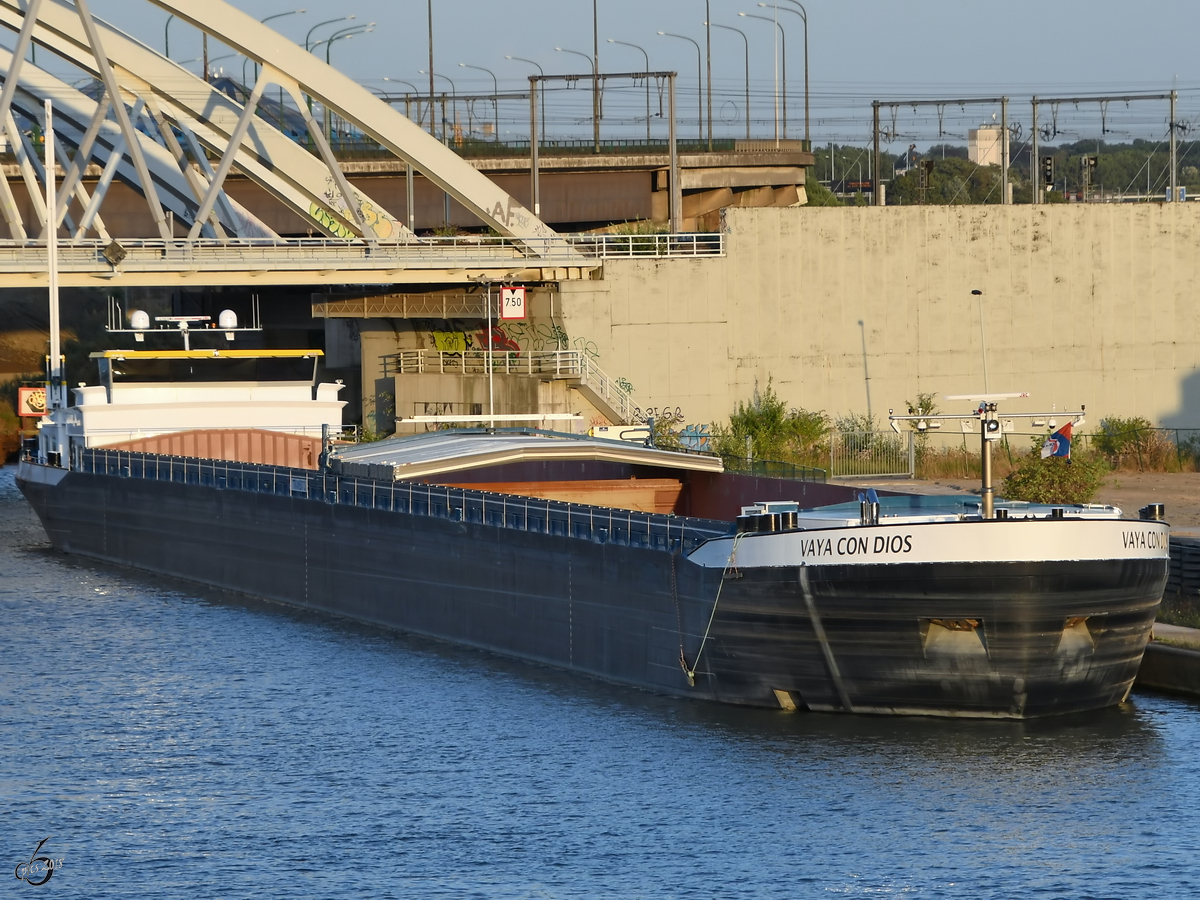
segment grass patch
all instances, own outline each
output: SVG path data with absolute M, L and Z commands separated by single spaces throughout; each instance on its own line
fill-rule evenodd
M 1157 621 L 1166 624 L 1200 629 L 1200 601 L 1178 597 L 1164 597 L 1157 616 Z

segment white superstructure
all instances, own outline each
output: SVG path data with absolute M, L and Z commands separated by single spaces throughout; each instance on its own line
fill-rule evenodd
M 44 437 L 61 428 L 64 432 L 61 446 L 96 448 L 188 430 L 255 429 L 317 437 L 341 432 L 344 401 L 338 399 L 341 383 L 315 383 L 315 365 L 322 352 L 317 350 L 247 351 L 223 350 L 194 350 L 186 351 L 106 351 L 92 355 L 100 364 L 100 384 L 73 388 L 74 405 L 51 412 L 41 426 Z M 270 379 L 263 370 L 272 367 L 283 370 Z

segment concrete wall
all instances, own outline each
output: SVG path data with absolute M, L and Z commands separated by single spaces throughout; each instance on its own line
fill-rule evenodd
M 346 363 L 352 356 L 361 367 L 362 421 L 378 433 L 391 433 L 397 413 L 406 418 L 415 415 L 454 415 L 483 414 L 489 411 L 488 378 L 461 374 L 397 374 L 382 359 L 401 350 L 422 349 L 435 350 L 435 332 L 460 336 L 464 347 L 482 348 L 488 345 L 484 319 L 375 319 L 327 321 L 332 322 L 354 322 L 353 327 L 327 326 L 326 333 L 331 363 Z M 609 424 L 609 420 L 583 393 L 570 387 L 566 381 L 545 380 L 539 376 L 506 375 L 498 370 L 494 377 L 495 414 L 571 413 L 582 416 L 582 428 L 597 424 Z M 527 302 L 529 319 L 519 322 L 493 322 L 495 348 L 509 350 L 518 358 L 529 351 L 574 350 L 595 357 L 595 346 L 585 338 L 572 335 L 563 330 L 558 294 L 541 286 L 529 292 Z M 577 424 L 558 424 L 554 427 L 570 431 Z
M 984 388 L 979 306 L 970 290 L 981 289 L 990 391 L 1031 391 L 1028 410 L 1086 404 L 1093 427 L 1104 415 L 1143 416 L 1168 427 L 1200 427 L 1200 341 L 1195 302 L 1200 273 L 1200 204 L 844 208 L 730 209 L 722 214 L 729 252 L 719 259 L 610 260 L 600 281 L 561 284 L 561 306 L 564 329 L 593 343 L 602 369 L 633 384 L 635 402 L 644 409 L 680 409 L 689 423 L 720 421 L 771 377 L 778 394 L 791 404 L 836 414 L 873 412 L 877 418 L 922 392 L 967 393 Z

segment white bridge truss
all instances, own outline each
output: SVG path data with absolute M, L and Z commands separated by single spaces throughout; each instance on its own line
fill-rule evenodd
M 65 250 L 74 244 L 97 264 L 64 273 L 63 284 L 162 283 L 165 275 L 179 273 L 185 282 L 225 284 L 245 274 L 237 264 L 222 278 L 215 264 L 210 274 L 197 258 L 239 259 L 239 247 L 253 246 L 259 284 L 268 273 L 272 252 L 290 262 L 285 282 L 302 282 L 296 262 L 312 257 L 316 274 L 348 261 L 346 277 L 307 280 L 378 283 L 384 271 L 416 269 L 409 277 L 393 271 L 395 281 L 498 277 L 578 278 L 596 265 L 486 177 L 387 103 L 260 22 L 221 0 L 147 0 L 155 6 L 191 24 L 259 64 L 261 73 L 244 104 L 89 12 L 87 0 L 0 0 L 0 25 L 18 33 L 13 53 L 0 48 L 0 127 L 7 136 L 29 197 L 33 221 L 24 221 L 6 177 L 0 179 L 0 209 L 10 240 L 0 242 L 0 272 L 8 283 L 42 283 L 48 215 L 43 201 L 45 172 L 32 142 L 16 128 L 13 111 L 45 127 L 44 99 L 52 99 L 54 139 L 74 151 L 61 174 L 53 220 Z M 351 123 L 431 181 L 507 239 L 502 261 L 491 254 L 444 253 L 435 242 L 427 246 L 381 205 L 348 182 L 309 106 L 312 100 Z M 98 249 L 112 240 L 102 215 L 104 200 L 114 178 L 134 188 L 145 199 L 163 249 L 156 257 L 133 253 L 142 263 L 126 273 L 122 250 L 102 257 Z M 326 238 L 321 254 L 298 252 L 225 192 L 225 179 L 233 169 L 245 175 Z M 255 113 L 267 86 L 283 89 L 304 117 L 316 156 Z M 24 59 L 33 43 L 93 75 L 99 87 L 98 98 L 79 91 Z M 89 193 L 82 177 L 90 164 L 103 173 Z M 373 255 L 388 263 L 355 266 Z M 174 236 L 178 226 L 187 227 L 185 239 Z

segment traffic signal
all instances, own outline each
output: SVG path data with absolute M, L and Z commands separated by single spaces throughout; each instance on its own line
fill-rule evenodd
M 932 184 L 932 177 L 934 166 L 934 160 L 921 160 L 919 168 L 919 188 L 921 192 L 922 203 L 924 202 L 925 194 Z
M 1054 181 L 1054 161 L 1053 156 L 1046 155 L 1039 158 L 1041 179 L 1043 187 L 1048 190 L 1053 189 Z

